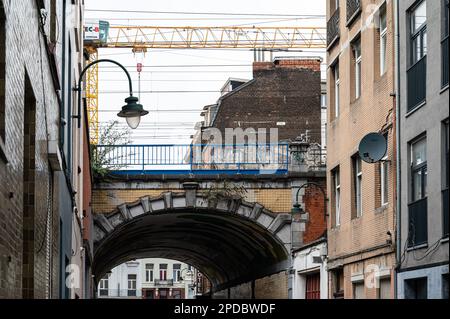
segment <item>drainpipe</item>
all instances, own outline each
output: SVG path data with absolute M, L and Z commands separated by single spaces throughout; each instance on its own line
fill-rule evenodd
M 400 59 L 400 44 L 399 21 L 399 0 L 394 0 L 394 12 L 395 34 L 395 64 L 394 68 L 395 72 L 395 92 L 396 96 L 395 99 L 396 109 L 395 111 L 396 121 L 395 125 L 396 131 L 396 198 L 396 263 L 394 271 L 394 298 L 397 299 L 397 289 L 398 285 L 397 274 L 397 270 L 400 266 L 401 258 L 401 168 L 400 125 L 400 100 L 401 96 L 400 91 L 400 67 L 399 63 Z

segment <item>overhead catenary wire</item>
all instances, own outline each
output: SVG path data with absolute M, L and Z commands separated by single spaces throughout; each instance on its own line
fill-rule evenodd
M 288 13 L 290 14 L 281 13 L 283 14 L 273 13 L 247 13 L 225 12 L 199 12 L 177 11 L 162 11 L 140 10 L 107 9 L 101 8 L 102 9 L 94 8 L 85 8 L 84 12 L 100 12 L 123 13 L 127 13 L 150 14 L 169 14 L 192 15 L 211 15 L 234 16 L 261 16 L 265 17 L 269 16 L 274 17 L 310 17 L 325 18 L 327 15 L 308 14 L 296 14 Z

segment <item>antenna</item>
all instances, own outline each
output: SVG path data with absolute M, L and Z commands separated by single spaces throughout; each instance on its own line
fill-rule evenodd
M 376 163 L 382 160 L 385 155 L 387 151 L 387 142 L 385 138 L 382 134 L 376 133 L 369 133 L 360 141 L 359 148 L 359 155 L 363 161 L 371 164 Z

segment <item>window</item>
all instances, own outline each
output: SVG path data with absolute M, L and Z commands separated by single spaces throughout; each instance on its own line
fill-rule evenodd
M 422 2 L 412 9 L 410 13 L 411 41 L 411 65 L 413 65 L 424 57 L 427 53 L 427 20 L 426 1 L 422 1 Z
M 354 210 L 354 214 L 351 214 L 353 218 L 362 216 L 362 165 L 361 158 L 358 156 L 360 155 L 356 155 L 352 157 L 353 177 L 354 202 L 353 206 Z
M 407 104 L 408 112 L 423 104 L 426 100 L 427 83 L 426 79 L 427 73 L 427 61 L 426 57 L 427 51 L 427 40 L 426 1 L 422 1 L 412 9 L 409 11 L 410 31 L 410 63 L 411 67 L 407 70 Z
M 106 275 L 106 277 L 102 278 L 99 283 L 99 292 L 100 296 L 108 296 L 109 283 L 109 279 Z
M 330 0 L 330 13 L 333 14 L 339 7 L 339 0 Z
M 136 296 L 136 287 L 137 275 L 135 274 L 129 274 L 128 277 L 128 296 Z
M 442 8 L 443 13 L 442 16 L 443 23 L 442 28 L 441 56 L 441 65 L 442 71 L 441 78 L 441 82 L 442 87 L 448 86 L 449 82 L 449 0 L 442 0 L 443 5 Z
M 0 8 L 0 141 L 5 142 L 5 81 L 6 75 L 5 77 L 6 53 L 5 22 L 5 17 L 4 13 L 3 8 Z
M 178 282 L 180 281 L 181 273 L 181 264 L 173 264 L 173 278 L 174 282 Z
M 386 70 L 386 61 L 387 53 L 386 55 L 387 45 L 387 22 L 386 9 L 386 5 L 383 5 L 380 10 L 379 15 L 379 33 L 380 37 L 379 41 L 380 55 L 380 75 L 384 74 Z
M 339 166 L 332 171 L 332 178 L 334 194 L 334 201 L 333 206 L 335 214 L 335 226 L 339 226 L 340 224 L 340 199 L 341 195 L 340 190 L 341 192 L 340 185 L 340 179 Z
M 411 152 L 411 202 L 408 206 L 409 227 L 408 242 L 409 247 L 413 247 L 427 243 L 427 170 L 426 147 L 426 137 L 423 137 L 410 144 Z
M 423 277 L 425 278 L 417 278 L 413 279 L 405 280 L 405 289 L 404 293 L 405 295 L 405 299 L 427 299 L 427 277 Z
M 152 282 L 154 279 L 153 271 L 154 269 L 154 264 L 146 264 L 145 267 L 145 276 L 146 282 Z
M 389 278 L 379 279 L 379 286 L 377 290 L 377 298 L 380 299 L 391 299 L 391 282 Z
M 442 299 L 449 299 L 449 273 L 442 275 Z
M 364 285 L 364 281 L 361 282 L 353 283 L 353 299 L 365 299 Z
M 448 119 L 443 123 L 444 143 L 444 157 L 442 161 L 442 173 L 444 176 L 442 196 L 443 216 L 443 237 L 449 237 L 449 175 L 449 170 L 448 172 L 449 164 L 449 121 Z
M 426 197 L 427 193 L 427 170 L 426 147 L 426 137 L 423 137 L 411 144 L 411 167 L 412 189 L 412 202 L 417 201 Z
M 160 264 L 159 267 L 159 279 L 162 280 L 167 280 L 167 264 Z
M 380 163 L 380 189 L 381 201 L 381 205 L 387 205 L 389 201 L 389 166 L 388 155 L 385 156 Z M 388 141 L 388 137 L 386 134 L 385 137 L 386 141 Z
M 361 95 L 361 73 L 362 69 L 361 60 L 362 62 L 361 55 L 361 39 L 359 38 L 352 43 L 352 50 L 354 67 L 354 95 L 355 99 L 358 99 Z
M 339 65 L 337 62 L 333 67 L 332 69 L 334 81 L 334 116 L 336 119 L 339 115 L 340 109 L 340 82 Z

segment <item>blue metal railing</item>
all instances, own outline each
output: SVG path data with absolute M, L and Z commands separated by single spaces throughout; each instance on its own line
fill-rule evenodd
M 151 145 L 95 145 L 94 151 L 97 158 L 101 157 L 106 167 L 115 173 L 125 173 L 129 174 L 133 172 L 140 173 L 188 173 L 192 172 L 201 173 L 248 173 L 265 171 L 275 173 L 287 172 L 289 163 L 289 147 L 287 143 L 279 143 L 275 144 L 264 144 L 246 145 L 242 144 L 228 145 L 206 144 L 173 144 Z

